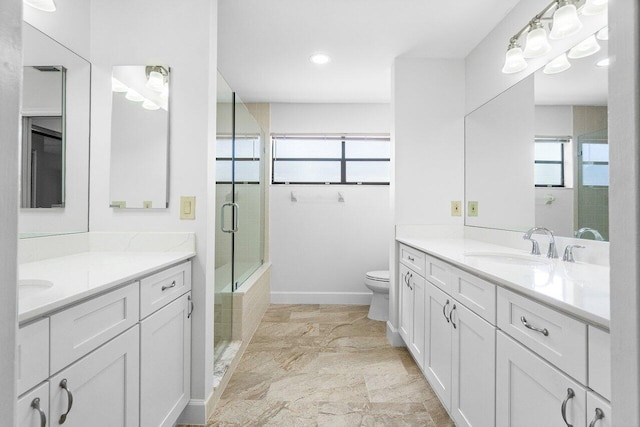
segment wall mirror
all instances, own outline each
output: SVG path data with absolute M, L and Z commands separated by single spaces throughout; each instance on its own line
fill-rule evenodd
M 88 231 L 88 191 L 90 104 L 90 63 L 32 26 L 24 22 L 23 27 L 24 58 L 22 102 L 22 137 L 20 142 L 21 179 L 20 188 L 20 236 L 24 237 Z
M 566 57 L 553 61 L 465 117 L 465 173 L 466 225 L 517 231 L 523 231 L 535 225 L 550 228 L 556 235 L 608 241 L 608 198 L 609 154 L 607 121 L 608 75 L 608 42 L 594 36 L 600 49 L 593 54 L 581 58 L 572 48 Z M 478 203 L 475 215 L 470 216 L 469 202 Z
M 145 209 L 168 208 L 168 200 L 169 98 L 170 68 L 164 65 L 149 65 L 147 66 L 114 66 L 112 76 L 111 143 L 110 186 L 110 206 L 114 208 L 140 208 Z

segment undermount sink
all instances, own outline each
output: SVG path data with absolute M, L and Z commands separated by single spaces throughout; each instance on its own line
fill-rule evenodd
M 50 280 L 34 279 L 20 279 L 17 284 L 21 287 L 45 288 L 49 288 L 53 286 L 53 282 L 49 281 Z
M 537 266 L 550 264 L 550 260 L 546 258 L 530 255 L 513 253 L 491 252 L 465 252 L 465 258 L 474 258 L 487 260 L 507 264 L 524 265 Z

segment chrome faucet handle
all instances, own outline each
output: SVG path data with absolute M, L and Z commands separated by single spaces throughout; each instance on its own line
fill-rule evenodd
M 566 246 L 563 256 L 562 260 L 568 262 L 575 262 L 574 256 L 573 253 L 573 249 L 575 248 L 579 249 L 584 248 L 586 247 L 581 245 L 575 245 L 571 244 Z
M 551 259 L 554 258 L 558 258 L 558 252 L 557 254 L 556 244 L 554 240 L 550 240 L 548 251 L 546 257 Z
M 538 242 L 530 237 L 526 235 L 524 235 L 522 239 L 527 240 L 531 242 L 532 244 L 532 248 L 530 253 L 533 255 L 541 255 Z

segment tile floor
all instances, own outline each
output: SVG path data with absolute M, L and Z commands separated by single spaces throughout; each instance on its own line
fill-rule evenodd
M 206 427 L 219 426 L 422 426 L 436 427 L 454 425 L 405 348 L 392 348 L 385 338 L 385 323 L 372 321 L 366 317 L 368 306 L 319 305 L 271 305 L 265 315 L 222 396 L 217 409 L 208 422 Z

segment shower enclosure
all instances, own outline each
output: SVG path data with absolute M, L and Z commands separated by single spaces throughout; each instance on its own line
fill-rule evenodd
M 233 292 L 241 286 L 263 263 L 264 243 L 264 141 L 265 135 L 258 123 L 247 107 L 231 89 L 220 73 L 218 73 L 217 106 L 216 177 L 216 199 L 215 272 L 214 331 L 214 359 L 218 360 L 233 338 Z

